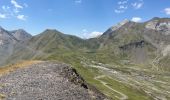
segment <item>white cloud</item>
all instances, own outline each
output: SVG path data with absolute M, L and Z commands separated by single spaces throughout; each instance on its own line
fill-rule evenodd
M 2 8 L 3 11 L 6 11 L 10 9 L 10 7 L 8 6 L 3 5 Z
M 26 16 L 24 15 L 17 15 L 17 19 L 22 20 L 26 20 Z
M 19 5 L 16 1 L 17 0 L 11 0 L 11 5 L 12 3 L 14 7 L 17 8 L 21 8 L 22 10 L 23 6 Z
M 89 35 L 89 38 L 92 38 L 97 37 L 103 34 L 102 32 L 94 31 L 95 32 L 91 32 Z
M 116 9 L 113 11 L 118 14 L 120 13 L 124 13 L 124 10 L 120 10 Z
M 126 1 L 119 1 L 118 4 L 120 5 L 128 3 L 128 0 L 124 0 Z
M 7 10 L 11 8 L 8 6 L 3 5 L 2 8 L 2 10 Z
M 137 0 L 134 2 L 131 0 L 120 0 L 117 2 L 117 6 L 114 10 L 114 12 L 120 14 L 118 13 L 123 13 L 127 11 L 128 10 L 130 9 L 128 8 L 138 9 L 142 8 L 144 4 L 144 1 L 142 0 Z
M 11 5 L 2 5 L 0 8 L 1 14 L 0 12 L 0 17 L 1 19 L 4 18 L 2 19 L 7 18 L 13 18 L 14 17 L 20 20 L 26 20 L 26 16 L 24 14 L 20 14 L 20 12 L 25 8 L 29 6 L 25 3 L 24 3 L 20 5 L 16 0 L 9 0 L 11 1 Z
M 134 2 L 136 3 L 132 3 L 132 7 L 136 9 L 140 9 L 143 5 L 143 2 L 137 3 L 139 2 Z
M 82 2 L 82 0 L 75 0 L 74 2 L 77 4 L 81 4 Z
M 85 38 L 85 39 L 97 37 L 103 34 L 103 32 L 94 31 L 92 32 L 88 32 L 87 29 L 84 29 L 82 30 L 83 34 L 83 38 Z
M 121 5 L 120 4 L 119 9 L 127 9 L 129 7 Z
M 127 8 L 128 10 L 128 4 L 129 0 L 122 0 L 117 3 L 118 5 L 118 7 L 113 11 L 118 14 L 120 13 L 124 13 L 126 10 Z
M 164 11 L 167 15 L 170 15 L 170 8 L 165 8 Z
M 4 19 L 7 18 L 5 14 L 1 14 L 0 12 L 0 19 Z
M 138 17 L 133 17 L 131 20 L 135 22 L 141 22 L 142 20 L 142 18 Z

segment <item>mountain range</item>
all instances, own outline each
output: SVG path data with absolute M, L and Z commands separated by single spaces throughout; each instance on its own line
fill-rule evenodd
M 81 62 L 85 59 L 89 59 L 92 61 L 99 62 L 105 64 L 112 64 L 113 62 L 120 65 L 125 65 L 129 66 L 130 65 L 140 66 L 144 66 L 150 68 L 155 68 L 156 71 L 162 70 L 165 71 L 169 71 L 170 69 L 169 63 L 170 57 L 170 18 L 161 18 L 155 17 L 148 21 L 140 23 L 134 22 L 127 20 L 125 20 L 118 24 L 109 28 L 100 36 L 95 38 L 85 39 L 80 38 L 72 35 L 65 34 L 54 29 L 47 29 L 41 33 L 35 36 L 33 36 L 21 29 L 12 31 L 8 31 L 0 27 L 0 65 L 3 65 L 17 62 L 21 60 L 55 60 L 67 63 L 72 65 L 76 67 L 80 73 L 85 73 L 82 71 Z
M 0 63 L 3 63 L 4 62 L 13 54 L 14 48 L 17 43 L 21 43 L 31 38 L 32 36 L 23 30 L 19 29 L 19 30 L 12 31 L 8 31 L 4 29 L 1 27 L 0 28 L 0 57 L 1 55 L 0 59 Z
M 64 34 L 54 29 L 48 29 L 36 36 L 32 36 L 28 33 L 21 29 L 13 31 L 8 31 L 0 27 L 0 34 L 1 34 L 0 38 L 1 50 L 0 54 L 5 57 L 2 59 L 18 58 L 22 59 L 41 58 L 45 59 L 51 56 L 55 53 L 66 52 L 81 52 L 86 53 L 90 52 L 97 53 L 102 53 L 106 52 L 113 56 L 117 56 L 116 59 L 126 59 L 135 63 L 146 63 L 151 60 L 158 56 L 162 57 L 160 61 L 168 56 L 170 51 L 170 18 L 158 18 L 156 17 L 144 23 L 136 23 L 131 21 L 125 20 L 118 24 L 110 28 L 99 37 L 85 40 L 75 36 Z M 1 62 L 4 60 L 0 60 Z

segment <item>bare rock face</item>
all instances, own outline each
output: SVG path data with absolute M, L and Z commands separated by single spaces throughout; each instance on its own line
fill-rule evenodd
M 104 34 L 107 34 L 105 33 L 109 34 L 115 31 L 120 28 L 127 23 L 131 21 L 128 20 L 126 19 L 116 25 L 114 26 L 113 26 L 107 30 Z
M 5 63 L 9 56 L 10 57 L 12 55 L 16 44 L 19 43 L 23 44 L 21 43 L 25 41 L 26 41 L 32 37 L 32 36 L 25 31 L 21 29 L 14 31 L 8 31 L 4 29 L 1 27 L 0 28 L 0 65 L 3 65 Z
M 130 21 L 126 19 L 116 25 L 111 27 L 111 30 L 114 31 L 118 29 L 124 25 L 125 24 L 129 22 Z
M 6 60 L 8 56 L 10 56 L 12 53 L 14 46 L 14 44 L 18 42 L 18 40 L 12 35 L 7 31 L 4 29 L 0 27 L 0 64 Z
M 156 30 L 164 33 L 164 35 L 170 35 L 170 19 L 161 19 L 161 20 L 158 18 L 156 18 L 146 24 L 146 28 Z
M 103 100 L 105 99 L 104 95 L 94 92 L 92 96 L 89 92 L 90 91 L 88 86 L 78 73 L 77 73 L 75 69 L 73 69 L 67 65 L 66 64 L 62 64 L 49 62 L 44 62 L 36 64 L 26 67 L 28 68 L 19 69 L 13 72 L 8 74 L 1 77 L 0 78 L 0 92 L 6 100 L 90 100 L 94 99 L 99 100 Z
M 14 37 L 20 41 L 22 41 L 22 42 L 27 40 L 33 37 L 31 36 L 33 35 L 31 35 L 24 30 L 22 29 L 17 29 L 19 30 L 11 31 L 11 33 Z
M 162 55 L 165 56 L 169 55 L 170 54 L 169 50 L 170 52 L 170 46 L 169 48 L 170 41 L 169 43 L 170 37 L 170 18 L 153 18 L 153 19 L 147 22 L 145 26 L 146 29 L 150 29 L 155 31 L 151 38 L 153 37 L 157 37 L 158 38 L 154 38 L 153 41 L 157 41 L 155 43 L 161 52 Z M 155 34 L 158 33 L 160 34 Z

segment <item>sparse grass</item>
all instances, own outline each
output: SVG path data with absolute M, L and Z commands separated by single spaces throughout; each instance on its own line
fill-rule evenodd
M 123 84 L 115 80 L 109 78 L 109 77 L 106 77 L 99 79 L 108 83 L 107 85 L 108 85 L 114 89 L 115 89 L 120 92 L 127 95 L 128 96 L 128 100 L 149 100 L 152 99 L 143 92 L 141 91 L 143 90 L 138 90 L 134 88 L 130 87 L 125 84 Z
M 6 66 L 0 67 L 0 76 L 5 75 L 3 74 L 7 74 L 20 68 L 24 68 L 30 65 L 35 64 L 40 62 L 42 61 L 23 61 L 19 62 L 15 64 L 11 64 Z
M 0 100 L 5 100 L 6 96 L 5 95 L 0 93 Z
M 109 64 L 112 65 L 112 63 L 116 63 L 116 65 L 121 66 L 123 66 L 119 63 L 117 63 L 118 58 L 112 57 L 111 55 L 109 56 L 105 56 L 105 54 L 99 53 L 95 54 L 97 53 L 92 54 L 92 55 L 87 53 L 73 52 L 59 54 L 57 54 L 50 56 L 45 60 L 53 60 L 55 59 L 62 62 L 72 65 L 78 72 L 87 82 L 88 83 L 96 87 L 97 89 L 110 98 L 114 100 L 117 100 L 116 96 L 118 97 L 121 95 L 111 90 L 105 86 L 99 81 L 94 79 L 94 77 L 101 75 L 103 74 L 96 68 L 86 67 L 84 67 L 80 62 L 82 61 L 81 57 L 82 59 L 84 57 L 89 59 L 89 61 L 94 61 L 92 60 L 103 63 L 104 62 Z M 129 97 L 129 100 L 153 100 L 145 94 L 142 90 L 138 90 L 127 85 L 116 81 L 112 79 L 110 79 L 106 77 L 106 78 L 102 79 L 102 81 L 106 82 L 111 87 L 125 94 Z M 120 67 L 121 68 L 118 70 L 124 71 L 122 72 L 127 71 L 126 67 Z

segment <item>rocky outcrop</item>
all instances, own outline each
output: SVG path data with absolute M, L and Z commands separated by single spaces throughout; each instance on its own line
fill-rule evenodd
M 168 19 L 164 18 L 164 19 L 157 18 L 155 18 L 153 19 L 147 23 L 145 27 L 148 29 L 151 29 L 156 30 L 161 32 L 165 35 L 170 35 L 170 19 L 166 18 Z
M 91 96 L 94 98 L 92 99 L 100 100 L 104 100 L 106 98 L 105 95 L 98 91 L 95 87 L 90 85 L 91 84 L 86 83 L 86 82 L 80 75 L 76 70 L 76 69 L 73 68 L 68 66 L 64 66 L 62 69 L 61 75 L 62 75 L 66 78 L 68 78 L 68 80 L 76 85 L 78 85 L 84 88 L 84 89 L 88 89 L 91 93 Z
M 93 95 L 88 91 L 90 91 L 88 86 L 81 76 L 78 74 L 76 70 L 72 68 L 65 64 L 50 62 L 41 62 L 41 63 L 30 65 L 25 68 L 17 70 L 1 77 L 0 78 L 0 98 L 3 94 L 3 98 L 9 100 L 37 100 L 96 100 L 104 100 L 105 96 L 100 94 L 95 91 L 94 90 Z
M 11 55 L 14 48 L 14 44 L 18 42 L 18 40 L 6 30 L 1 27 L 0 28 L 0 65 L 4 62 L 5 62 L 6 59 Z
M 62 73 L 61 74 L 65 77 L 69 79 L 69 81 L 73 82 L 74 84 L 79 85 L 86 89 L 88 89 L 87 83 L 85 83 L 84 79 L 77 73 L 76 69 L 72 68 L 68 66 L 64 66 L 62 70 Z
M 121 50 L 129 50 L 135 48 L 142 48 L 144 45 L 145 44 L 147 43 L 143 40 L 140 41 L 134 42 L 129 43 L 119 47 Z

